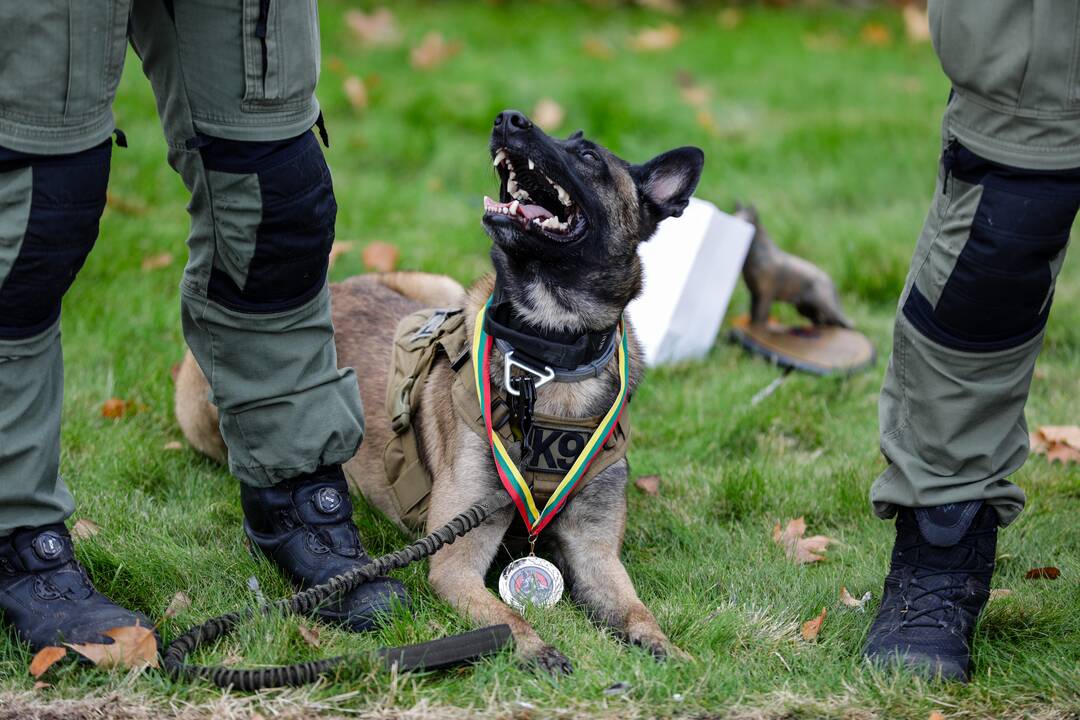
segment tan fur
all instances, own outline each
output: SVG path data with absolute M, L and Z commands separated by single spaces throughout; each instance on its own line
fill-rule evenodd
M 446 276 L 417 272 L 395 272 L 378 275 L 378 282 L 390 289 L 427 307 L 449 307 L 460 306 L 466 289 L 455 280 Z
M 197 450 L 217 461 L 223 463 L 227 462 L 227 450 L 219 430 L 219 417 L 217 409 L 209 400 L 210 386 L 189 349 L 185 355 L 176 378 L 175 401 L 175 411 L 178 422 L 189 443 Z
M 401 318 L 423 306 L 464 304 L 470 337 L 477 311 L 493 289 L 493 276 L 486 277 L 463 294 L 455 281 L 438 276 L 398 273 L 387 276 L 359 276 L 331 286 L 338 364 L 357 368 L 366 421 L 366 435 L 359 451 L 344 467 L 352 485 L 375 507 L 400 524 L 384 473 L 382 454 L 391 432 L 384 405 L 394 329 Z M 619 558 L 626 518 L 626 462 L 619 462 L 595 478 L 564 509 L 543 535 L 567 576 L 571 592 L 599 620 L 660 656 L 683 654 L 667 640 L 649 610 L 641 603 Z M 423 390 L 417 423 L 424 460 L 434 480 L 428 520 L 429 529 L 438 527 L 469 506 L 502 491 L 486 442 L 470 430 L 456 414 L 451 397 L 453 372 L 446 362 L 435 366 Z M 483 525 L 432 557 L 429 576 L 435 591 L 479 624 L 507 623 L 513 632 L 519 657 L 551 670 L 569 670 L 567 658 L 545 642 L 518 613 L 501 602 L 485 585 L 484 577 L 517 511 L 508 506 Z M 177 385 L 177 416 L 186 437 L 196 448 L 208 454 L 223 446 L 217 433 L 217 413 L 207 401 L 207 386 L 189 353 Z M 614 358 L 601 377 L 576 383 L 550 383 L 538 393 L 536 412 L 571 417 L 589 417 L 612 401 L 619 383 Z M 631 332 L 631 385 L 641 380 L 641 351 Z M 492 363 L 493 387 L 501 387 L 501 358 L 496 350 Z

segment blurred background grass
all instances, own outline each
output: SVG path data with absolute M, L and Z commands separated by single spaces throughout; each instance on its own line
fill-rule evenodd
M 332 269 L 333 280 L 364 271 L 360 251 L 375 240 L 398 247 L 403 267 L 447 273 L 466 283 L 487 270 L 489 241 L 480 226 L 481 198 L 496 187 L 486 148 L 491 119 L 505 107 L 546 116 L 551 131 L 567 134 L 579 128 L 633 162 L 684 143 L 700 145 L 708 158 L 698 195 L 730 210 L 736 199 L 755 203 L 780 246 L 817 262 L 835 278 L 850 314 L 877 345 L 882 359 L 872 371 L 848 380 L 794 376 L 760 406 L 749 402 L 778 372 L 721 341 L 704 361 L 653 372 L 635 400 L 634 475 L 660 474 L 661 495 L 653 499 L 632 488 L 625 558 L 641 594 L 665 629 L 697 662 L 659 664 L 595 627 L 569 602 L 534 617 L 537 629 L 575 661 L 577 673 L 556 681 L 518 669 L 508 654 L 469 671 L 403 681 L 361 672 L 324 685 L 307 697 L 311 707 L 352 712 L 452 705 L 505 714 L 619 714 L 629 717 L 731 711 L 790 717 L 869 716 L 925 718 L 936 707 L 950 717 L 1063 716 L 1080 712 L 1080 532 L 1080 470 L 1033 458 L 1016 478 L 1029 494 L 1029 510 L 1002 536 L 996 585 L 1015 592 L 991 605 L 978 629 L 974 684 L 945 687 L 868 671 L 857 656 L 870 617 L 838 606 L 839 586 L 879 597 L 893 526 L 871 519 L 865 492 L 883 464 L 877 451 L 876 405 L 897 297 L 934 187 L 941 112 L 949 89 L 928 44 L 911 37 L 900 10 L 890 5 L 661 3 L 401 1 L 388 6 L 394 33 L 370 35 L 376 4 L 323 0 L 321 101 L 333 140 L 327 153 L 339 202 L 338 239 L 351 244 Z M 184 186 L 168 167 L 150 90 L 131 54 L 114 111 L 131 147 L 115 151 L 109 202 L 97 247 L 65 302 L 63 325 L 67 363 L 63 471 L 78 500 L 77 515 L 100 524 L 101 532 L 77 547 L 100 589 L 157 618 L 178 590 L 191 596 L 192 608 L 161 626 L 167 639 L 195 621 L 254 601 L 244 581 L 255 574 L 269 597 L 288 592 L 275 570 L 252 559 L 243 544 L 236 487 L 227 472 L 189 451 L 164 448 L 181 437 L 172 415 L 170 369 L 184 351 L 176 310 L 187 223 Z M 378 634 L 358 637 L 324 627 L 318 650 L 301 641 L 294 619 L 258 623 L 201 658 L 257 664 L 371 649 L 382 643 L 424 640 L 469 627 L 430 591 L 421 566 L 404 572 L 418 608 Z M 1080 262 L 1073 254 L 1063 272 L 1028 410 L 1032 424 L 1075 424 L 1080 414 Z M 196 703 L 219 697 L 212 689 L 174 685 L 153 672 L 131 679 L 66 665 L 53 671 L 47 697 L 110 693 Z M 799 516 L 843 543 L 818 567 L 793 567 L 769 539 L 773 522 Z M 0 688 L 26 690 L 28 653 L 6 638 L 0 640 Z M 357 518 L 373 553 L 398 548 L 406 539 L 363 507 Z M 110 396 L 146 404 L 148 410 L 118 421 L 102 419 L 100 406 Z M 800 642 L 797 628 L 826 605 L 831 610 L 818 644 Z M 1055 564 L 1064 572 L 1057 582 L 1024 582 L 1027 568 Z M 357 32 L 357 10 L 368 18 L 367 42 Z M 607 696 L 603 689 L 620 680 L 630 690 Z M 740 290 L 730 312 L 742 312 L 749 300 Z

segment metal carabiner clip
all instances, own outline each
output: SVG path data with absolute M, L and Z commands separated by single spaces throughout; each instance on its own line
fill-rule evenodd
M 510 395 L 517 396 L 521 395 L 520 391 L 514 389 L 511 379 L 511 371 L 513 367 L 517 367 L 528 372 L 533 375 L 538 379 L 533 386 L 538 388 L 549 382 L 555 378 L 555 372 L 547 365 L 543 371 L 539 371 L 530 366 L 513 359 L 513 351 L 507 351 L 504 356 L 504 386 L 506 390 Z

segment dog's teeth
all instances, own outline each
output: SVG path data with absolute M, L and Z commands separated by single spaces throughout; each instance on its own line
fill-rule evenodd
M 508 209 L 510 215 L 516 215 L 519 205 L 519 201 L 515 199 L 510 204 Z
M 535 169 L 535 165 L 534 161 L 530 158 L 528 160 L 528 166 L 529 170 L 533 170 Z
M 569 195 L 566 190 L 557 184 L 553 183 L 553 187 L 554 187 L 558 195 L 560 202 L 565 206 L 569 207 L 572 203 Z
M 541 227 L 548 229 L 556 229 L 560 227 L 560 223 L 557 217 L 550 217 L 541 222 Z
M 493 161 L 493 166 L 497 166 L 496 167 L 506 159 L 506 155 L 505 150 L 500 149 L 497 153 Z
M 512 179 L 513 175 L 511 173 L 511 179 L 508 179 L 507 184 L 507 190 L 510 195 L 514 196 L 518 191 L 518 184 Z

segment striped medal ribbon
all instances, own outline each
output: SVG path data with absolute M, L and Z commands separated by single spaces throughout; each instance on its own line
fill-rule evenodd
M 627 400 L 629 377 L 629 356 L 626 331 L 621 321 L 619 326 L 621 339 L 618 349 L 619 388 L 615 401 L 589 439 L 581 453 L 555 490 L 542 510 L 538 509 L 530 489 L 492 425 L 490 360 L 494 339 L 484 331 L 484 319 L 491 302 L 491 297 L 476 316 L 472 349 L 477 394 L 483 414 L 485 426 L 498 474 L 504 487 L 511 497 L 524 521 L 533 542 L 538 534 L 560 511 L 576 486 L 585 475 L 591 462 L 599 454 L 616 427 Z

